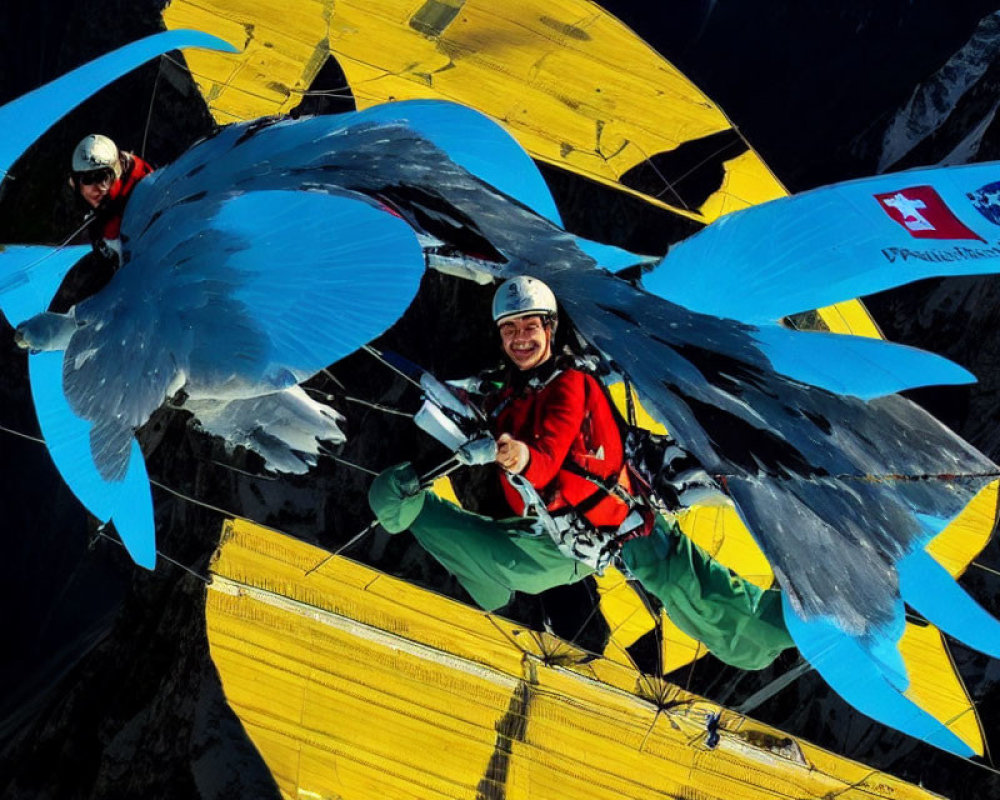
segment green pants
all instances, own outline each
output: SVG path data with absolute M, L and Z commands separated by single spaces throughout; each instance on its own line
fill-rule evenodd
M 369 492 L 369 502 L 381 525 L 392 534 L 409 529 L 424 549 L 454 575 L 481 608 L 491 611 L 508 603 L 514 591 L 536 594 L 556 586 L 573 583 L 594 572 L 589 566 L 564 556 L 548 536 L 532 536 L 530 523 L 522 518 L 496 520 L 469 512 L 422 489 L 413 466 L 404 464 L 388 469 L 376 478 Z M 678 628 L 704 644 L 720 660 L 743 669 L 759 669 L 769 665 L 780 652 L 793 645 L 782 618 L 780 594 L 777 590 L 761 590 L 718 563 L 673 525 L 660 518 L 650 536 L 626 542 L 619 555 L 628 572 L 663 603 L 666 613 Z

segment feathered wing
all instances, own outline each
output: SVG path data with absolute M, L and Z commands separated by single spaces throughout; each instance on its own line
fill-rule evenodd
M 150 569 L 155 566 L 155 541 L 149 484 L 137 445 L 129 437 L 124 454 L 118 453 L 117 462 L 127 464 L 118 481 L 110 482 L 94 468 L 91 453 L 92 426 L 73 412 L 61 392 L 61 353 L 48 351 L 33 358 L 29 367 L 33 394 L 41 428 L 48 449 L 60 473 L 87 508 L 104 522 L 114 521 L 134 561 Z M 33 142 L 70 110 L 100 88 L 149 59 L 173 49 L 195 46 L 232 51 L 232 45 L 199 31 L 176 31 L 157 34 L 121 47 L 0 108 L 0 118 L 5 134 L 0 142 L 0 181 Z M 83 255 L 83 248 L 0 247 L 0 307 L 14 326 L 45 310 L 66 271 Z M 98 450 L 108 446 L 98 434 Z M 111 446 L 120 450 L 123 440 Z
M 270 189 L 228 196 L 223 192 L 165 207 L 142 234 L 129 242 L 130 261 L 102 292 L 77 306 L 78 330 L 70 342 L 64 364 L 64 389 L 76 414 L 94 423 L 94 460 L 110 479 L 122 474 L 128 459 L 121 442 L 175 391 L 182 388 L 192 400 L 236 401 L 283 392 L 385 331 L 402 313 L 416 292 L 423 269 L 423 257 L 412 230 L 402 221 L 363 199 L 333 193 Z M 328 438 L 328 425 L 317 420 L 317 432 Z M 123 359 L 119 343 L 127 343 Z
M 41 432 L 56 467 L 77 498 L 96 517 L 104 522 L 113 522 L 128 552 L 136 563 L 149 569 L 154 569 L 156 558 L 155 530 L 149 480 L 138 445 L 130 435 L 126 470 L 118 480 L 108 480 L 97 468 L 92 455 L 92 424 L 72 411 L 61 388 L 63 352 L 52 351 L 33 355 L 28 362 L 32 394 Z
M 536 273 L 552 285 L 579 328 L 632 378 L 646 407 L 723 482 L 772 566 L 783 590 L 786 622 L 801 652 L 842 697 L 873 718 L 951 752 L 969 756 L 969 747 L 904 694 L 909 680 L 897 647 L 904 619 L 904 600 L 915 602 L 914 587 L 926 588 L 926 576 L 911 565 L 924 544 L 946 521 L 952 519 L 997 472 L 991 462 L 911 402 L 894 395 L 867 401 L 832 393 L 779 375 L 754 348 L 753 329 L 740 323 L 690 313 L 596 271 L 574 275 Z M 999 624 L 963 594 L 962 612 L 930 617 L 971 644 L 1000 640 Z M 953 603 L 958 586 L 947 576 L 949 593 L 921 594 L 939 610 Z M 972 635 L 966 617 L 982 624 L 982 632 Z M 905 566 L 901 586 L 897 563 Z
M 1000 271 L 996 207 L 982 190 L 999 179 L 1000 163 L 990 163 L 914 170 L 851 181 L 768 202 L 728 215 L 673 248 L 658 268 L 643 279 L 647 290 L 694 310 L 753 323 L 767 323 L 795 313 L 812 310 L 924 278 L 937 276 L 987 274 Z
M 292 474 L 303 474 L 315 465 L 321 450 L 321 443 L 339 444 L 346 440 L 340 424 L 344 419 L 331 408 L 310 398 L 301 387 L 295 386 L 287 390 L 244 400 L 191 402 L 186 408 L 194 414 L 199 426 L 208 433 L 222 438 L 229 450 L 242 446 L 259 454 L 271 470 Z
M 986 478 L 948 481 L 897 481 L 890 476 L 982 473 L 992 470 L 991 463 L 911 403 L 894 396 L 868 402 L 817 388 L 779 373 L 767 353 L 787 346 L 779 333 L 694 311 L 632 287 L 600 270 L 572 236 L 455 163 L 436 143 L 423 115 L 431 114 L 438 125 L 448 116 L 448 103 L 416 103 L 380 110 L 377 118 L 364 112 L 331 122 L 322 119 L 270 123 L 225 132 L 208 143 L 225 157 L 195 162 L 192 150 L 145 195 L 147 218 L 157 220 L 162 205 L 190 196 L 193 208 L 221 162 L 231 164 L 235 187 L 269 188 L 293 175 L 316 192 L 352 192 L 387 203 L 415 228 L 444 239 L 455 230 L 495 254 L 491 266 L 498 278 L 523 272 L 548 281 L 583 334 L 631 376 L 647 403 L 709 471 L 725 477 L 751 528 L 759 536 L 797 606 L 808 616 L 831 616 L 860 637 L 891 626 L 897 617 L 895 563 L 927 535 L 917 515 L 950 519 Z M 918 384 L 915 374 L 928 361 L 917 355 L 893 380 L 895 386 Z M 801 343 L 796 358 L 809 363 L 809 342 L 816 342 L 826 355 L 832 352 L 829 341 L 790 331 Z M 817 570 L 810 553 L 834 557 L 840 570 Z M 887 344 L 870 358 L 886 366 L 892 363 Z M 482 136 L 507 137 L 498 126 L 485 126 Z M 843 589 L 845 578 L 857 587 L 852 593 Z
M 796 605 L 808 616 L 833 616 L 847 630 L 862 636 L 895 619 L 896 582 L 893 564 L 928 535 L 917 514 L 951 519 L 989 479 L 985 476 L 940 480 L 906 480 L 910 476 L 986 474 L 994 470 L 992 463 L 909 401 L 894 396 L 868 401 L 833 394 L 789 379 L 775 372 L 754 342 L 752 327 L 694 313 L 646 294 L 595 270 L 568 277 L 564 272 L 546 276 L 579 328 L 633 379 L 645 403 L 712 474 L 720 475 Z
M 91 442 L 95 462 L 106 479 L 117 480 L 127 471 L 131 433 L 174 391 L 223 403 L 282 392 L 384 332 L 401 315 L 417 291 L 425 261 L 412 227 L 388 210 L 378 190 L 363 177 L 393 159 L 392 137 L 422 153 L 428 148 L 419 135 L 381 108 L 349 120 L 268 121 L 225 129 L 138 185 L 123 220 L 124 267 L 105 290 L 77 307 L 78 329 L 67 349 L 62 382 L 74 413 L 93 423 Z M 481 115 L 447 104 L 428 104 L 439 119 L 443 106 L 454 145 L 475 168 L 488 165 L 470 144 L 488 123 Z M 537 173 L 494 170 L 494 178 L 557 218 L 551 198 Z M 315 437 L 330 439 L 329 418 L 313 415 Z M 286 449 L 299 452 L 299 442 L 288 441 Z M 507 141 L 506 149 L 521 154 L 520 147 Z
M 986 472 L 991 463 L 910 403 L 893 397 L 867 403 L 810 386 L 780 373 L 768 354 L 788 348 L 781 333 L 695 312 L 638 290 L 599 270 L 573 237 L 460 166 L 436 145 L 434 130 L 453 114 L 468 114 L 442 103 L 415 103 L 331 120 L 271 121 L 225 130 L 140 187 L 125 223 L 130 249 L 145 258 L 122 272 L 151 281 L 158 262 L 148 256 L 166 251 L 178 262 L 177 216 L 217 219 L 227 216 L 219 188 L 231 186 L 229 204 L 245 203 L 264 215 L 268 199 L 292 187 L 312 198 L 349 196 L 386 204 L 416 229 L 445 241 L 457 232 L 493 254 L 492 267 L 498 276 L 529 272 L 549 282 L 583 333 L 631 376 L 649 404 L 711 472 L 725 476 L 751 527 L 761 538 L 796 603 L 807 616 L 832 615 L 847 629 L 865 636 L 896 619 L 894 563 L 926 535 L 916 514 L 947 518 L 955 514 L 979 484 L 973 479 L 953 482 L 870 481 L 869 476 Z M 270 305 L 282 292 L 262 278 L 261 308 L 272 323 L 284 319 Z M 267 253 L 273 267 L 272 240 L 239 249 L 225 264 Z M 817 572 L 807 553 L 822 553 L 838 559 L 840 574 Z M 915 373 L 929 361 L 916 355 L 891 386 L 915 385 Z M 830 352 L 829 342 L 802 333 L 796 359 L 809 363 L 810 340 Z M 507 136 L 490 122 L 477 128 L 480 148 L 491 137 Z M 254 231 L 235 225 L 225 231 L 230 248 Z M 893 362 L 886 345 L 871 349 L 871 359 L 886 366 Z M 855 595 L 837 588 L 846 577 L 860 587 Z M 521 169 L 524 155 L 511 151 Z M 212 266 L 199 263 L 197 275 Z M 461 149 L 452 139 L 443 144 Z
M 462 170 L 428 141 L 411 135 L 404 123 L 361 145 L 371 150 L 364 172 L 345 165 L 337 178 L 353 189 L 387 198 L 410 223 L 448 242 L 448 231 L 467 225 L 496 256 L 478 264 L 500 277 L 527 273 L 548 281 L 583 334 L 631 376 L 647 405 L 709 470 L 725 480 L 746 522 L 762 543 L 786 589 L 789 620 L 809 655 L 847 698 L 878 719 L 958 753 L 968 749 L 902 694 L 907 678 L 896 648 L 902 614 L 895 563 L 920 547 L 940 522 L 955 516 L 994 470 L 992 463 L 913 404 L 896 396 L 878 397 L 886 391 L 938 380 L 968 381 L 968 373 L 934 356 L 885 344 L 868 344 L 849 337 L 839 340 L 699 314 L 634 288 L 595 268 L 605 256 L 621 266 L 621 250 L 611 255 L 589 247 Z M 844 369 L 816 368 L 817 357 L 858 353 L 870 367 L 861 381 Z M 882 688 L 863 697 L 835 675 L 832 664 Z M 797 379 L 799 374 L 833 388 L 850 389 L 873 400 L 842 396 Z M 379 157 L 382 146 L 393 153 L 392 159 Z M 840 642 L 831 648 L 828 638 L 832 630 Z

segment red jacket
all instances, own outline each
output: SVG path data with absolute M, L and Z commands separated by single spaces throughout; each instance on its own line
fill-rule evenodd
M 152 165 L 135 155 L 127 154 L 129 163 L 121 177 L 114 181 L 98 210 L 98 218 L 92 228 L 95 243 L 100 239 L 111 240 L 119 238 L 123 213 L 128 200 L 137 183 L 153 171 Z
M 609 493 L 579 473 L 584 472 L 613 485 L 616 481 L 629 491 L 621 432 L 602 388 L 593 376 L 572 368 L 560 370 L 547 362 L 522 386 L 507 385 L 492 401 L 495 436 L 506 433 L 528 445 L 530 460 L 522 475 L 537 489 L 550 512 L 573 506 L 596 527 L 618 527 L 629 512 L 629 507 L 621 498 Z M 525 505 L 502 471 L 501 480 L 505 497 L 515 514 L 523 513 Z

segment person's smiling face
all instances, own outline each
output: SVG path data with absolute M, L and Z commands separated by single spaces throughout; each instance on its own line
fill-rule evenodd
M 535 367 L 547 360 L 551 355 L 552 327 L 545 324 L 540 316 L 534 315 L 521 318 L 505 320 L 498 326 L 504 351 L 507 356 L 518 369 L 525 370 Z

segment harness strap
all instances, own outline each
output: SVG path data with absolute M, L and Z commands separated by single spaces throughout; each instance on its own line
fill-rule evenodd
M 579 503 L 574 506 L 583 513 L 590 510 L 604 498 L 598 496 L 603 492 L 605 496 L 613 496 L 622 501 L 631 508 L 636 504 L 636 498 L 623 487 L 618 477 L 603 478 L 585 469 L 571 459 L 567 459 L 562 466 L 566 471 L 583 478 L 595 485 L 595 492 Z M 621 469 L 618 474 L 620 477 Z

